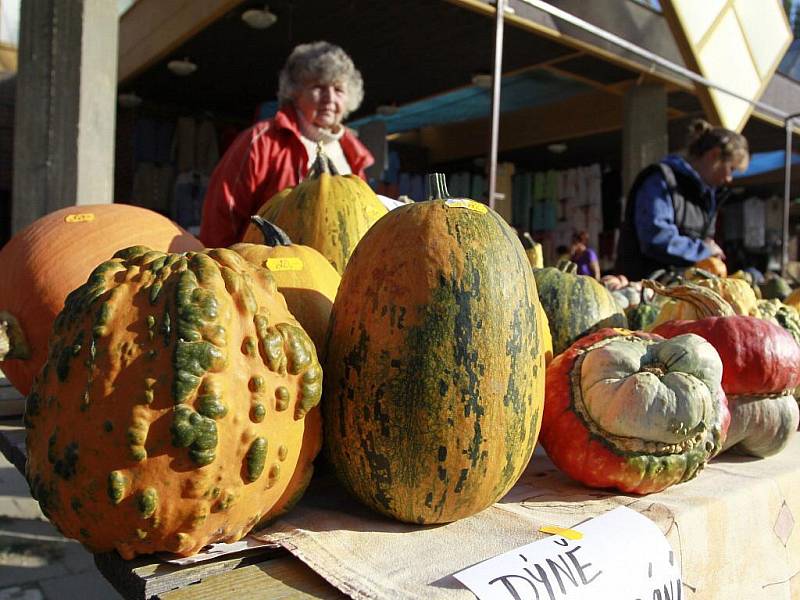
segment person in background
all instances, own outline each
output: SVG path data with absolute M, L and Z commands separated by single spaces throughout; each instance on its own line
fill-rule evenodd
M 365 169 L 374 162 L 371 152 L 341 123 L 363 100 L 363 80 L 352 60 L 342 48 L 324 41 L 298 45 L 292 50 L 279 76 L 278 98 L 280 107 L 274 118 L 257 123 L 240 134 L 229 147 L 212 173 L 204 200 L 199 237 L 206 247 L 225 247 L 240 241 L 252 215 L 279 191 L 297 185 L 307 174 L 316 157 L 319 142 L 339 174 L 356 174 L 366 180 Z
M 646 167 L 637 177 L 628 195 L 624 221 L 621 227 L 618 243 L 616 272 L 626 275 L 630 280 L 639 280 L 660 269 L 682 269 L 711 256 L 725 258 L 723 251 L 713 239 L 719 199 L 718 188 L 729 183 L 735 170 L 745 171 L 750 160 L 747 139 L 740 134 L 720 127 L 714 127 L 699 118 L 690 125 L 685 155 L 671 154 L 659 163 Z
M 588 246 L 588 234 L 585 230 L 573 234 L 570 252 L 570 260 L 578 265 L 577 274 L 582 275 L 588 275 L 596 279 L 600 280 L 600 272 L 599 261 L 596 252 Z
M 571 253 L 570 248 L 565 245 L 558 245 L 555 250 L 556 257 L 555 264 L 557 264 L 564 260 L 571 260 Z

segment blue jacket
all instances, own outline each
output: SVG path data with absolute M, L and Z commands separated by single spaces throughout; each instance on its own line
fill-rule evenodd
M 642 252 L 646 255 L 665 263 L 680 266 L 688 266 L 711 255 L 711 251 L 707 248 L 702 239 L 694 239 L 680 234 L 676 225 L 673 204 L 666 182 L 662 174 L 655 172 L 643 181 L 636 195 L 635 227 Z M 715 191 L 704 183 L 699 175 L 683 157 L 678 155 L 669 155 L 662 160 L 677 173 L 681 173 L 697 181 L 704 192 L 710 193 L 712 213 L 716 207 Z

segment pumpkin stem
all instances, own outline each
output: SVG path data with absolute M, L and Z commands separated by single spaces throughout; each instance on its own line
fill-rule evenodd
M 322 142 L 320 140 L 317 144 L 317 152 L 315 160 L 307 176 L 308 179 L 315 179 L 324 173 L 335 176 L 340 174 L 324 151 Z
M 577 274 L 577 264 L 568 259 L 562 259 L 557 262 L 556 267 L 559 270 L 565 273 L 572 274 Z
M 30 348 L 18 320 L 12 315 L 6 311 L 0 311 L 0 361 L 11 359 L 26 359 L 30 358 Z
M 445 174 L 440 173 L 427 174 L 427 182 L 429 193 L 428 200 L 436 200 L 440 199 L 445 200 L 451 197 L 447 189 Z
M 258 215 L 254 215 L 250 217 L 251 222 L 257 227 L 264 237 L 264 245 L 272 247 L 281 246 L 290 246 L 292 242 L 288 234 L 278 226 Z
M 687 269 L 684 275 L 685 278 L 695 279 L 712 280 L 719 279 L 719 277 L 708 271 L 704 269 L 697 267 L 691 267 Z
M 730 304 L 715 291 L 689 282 L 668 288 L 654 280 L 642 280 L 643 287 L 651 289 L 658 294 L 687 302 L 695 308 L 700 318 L 720 316 L 731 316 L 735 314 Z

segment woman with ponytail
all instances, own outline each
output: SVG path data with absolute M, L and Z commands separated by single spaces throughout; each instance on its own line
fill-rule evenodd
M 629 192 L 617 249 L 617 271 L 634 280 L 641 279 L 660 269 L 682 269 L 711 256 L 724 257 L 724 253 L 713 239 L 716 217 L 719 207 L 719 188 L 731 182 L 733 171 L 746 169 L 749 161 L 749 150 L 746 138 L 740 134 L 724 128 L 712 126 L 701 118 L 690 124 L 688 139 L 684 153 L 667 155 L 661 162 L 646 167 L 637 177 Z

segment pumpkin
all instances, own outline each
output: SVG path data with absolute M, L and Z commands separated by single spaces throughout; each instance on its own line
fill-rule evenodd
M 339 274 L 322 255 L 311 247 L 293 243 L 285 232 L 273 224 L 255 215 L 252 222 L 262 230 L 263 244 L 239 243 L 230 248 L 252 263 L 268 268 L 275 279 L 278 289 L 284 296 L 289 310 L 302 326 L 314 343 L 319 353 L 323 347 L 331 311 L 340 280 Z
M 449 522 L 474 514 L 500 499 L 514 484 L 529 461 L 537 439 L 544 396 L 544 352 L 535 281 L 525 252 L 515 233 L 494 210 L 468 199 L 448 200 L 443 175 L 431 177 L 432 200 L 397 207 L 375 224 L 360 242 L 345 271 L 332 312 L 326 352 L 323 412 L 325 453 L 344 488 L 371 509 L 401 521 L 424 524 Z
M 714 347 L 697 335 L 687 335 L 668 340 L 648 333 L 608 328 L 583 337 L 554 359 L 547 369 L 545 409 L 540 441 L 553 463 L 572 478 L 590 487 L 615 488 L 627 493 L 643 494 L 660 491 L 671 485 L 693 478 L 709 459 L 720 451 L 730 419 L 721 386 L 722 364 Z
M 710 290 L 723 298 L 735 314 L 750 315 L 756 310 L 758 301 L 749 285 L 744 280 L 728 278 L 715 278 L 695 279 L 688 283 Z M 694 304 L 672 296 L 668 301 L 663 304 L 656 320 L 653 325 L 654 327 L 662 323 L 673 320 L 691 320 L 699 318 L 705 313 L 696 309 Z
M 726 264 L 723 260 L 716 256 L 712 256 L 697 262 L 695 266 L 711 273 L 719 277 L 724 278 L 728 276 L 728 272 Z
M 797 342 L 800 343 L 800 315 L 795 307 L 783 303 L 777 299 L 763 299 L 758 301 L 757 308 L 753 316 L 769 320 L 779 325 L 788 331 Z
M 658 317 L 660 307 L 653 302 L 652 290 L 648 288 L 643 287 L 640 291 L 640 300 L 636 305 L 628 308 L 625 312 L 628 323 L 629 329 L 644 331 L 648 330 Z
M 0 251 L 0 271 L 3 280 L 0 286 L 0 368 L 12 384 L 23 394 L 28 394 L 34 377 L 44 364 L 47 353 L 47 341 L 56 316 L 62 308 L 67 294 L 83 283 L 97 264 L 108 259 L 119 249 L 136 244 L 146 245 L 158 250 L 178 252 L 203 249 L 199 240 L 162 215 L 144 208 L 120 204 L 70 206 L 41 217 L 16 234 Z
M 766 320 L 750 316 L 732 314 L 722 298 L 711 291 L 693 286 L 678 286 L 674 288 L 653 287 L 659 293 L 679 297 L 682 301 L 694 304 L 700 318 L 690 321 L 672 321 L 659 325 L 653 331 L 665 337 L 680 336 L 687 333 L 700 335 L 711 343 L 720 355 L 724 366 L 722 386 L 727 396 L 731 415 L 731 424 L 722 450 L 734 447 L 740 452 L 759 457 L 771 456 L 784 448 L 798 427 L 800 416 L 793 392 L 800 382 L 800 347 L 791 335 L 781 327 Z
M 777 299 L 782 301 L 790 295 L 793 291 L 790 285 L 785 279 L 774 273 L 770 273 L 764 282 L 759 285 L 763 299 Z
M 27 481 L 43 512 L 65 536 L 78 539 L 93 552 L 116 550 L 125 558 L 160 550 L 188 556 L 210 543 L 237 541 L 255 525 L 280 514 L 299 498 L 311 477 L 313 459 L 322 444 L 318 405 L 322 373 L 312 342 L 289 313 L 269 271 L 252 265 L 227 248 L 170 255 L 139 246 L 122 250 L 95 268 L 85 284 L 70 293 L 55 323 L 48 358 L 26 402 Z
M 525 252 L 532 268 L 541 268 L 544 266 L 543 251 L 542 245 L 534 240 L 528 231 L 522 233 L 523 248 L 525 248 Z
M 355 175 L 339 175 L 328 158 L 320 151 L 306 179 L 293 188 L 284 190 L 267 202 L 257 214 L 283 229 L 295 243 L 312 247 L 326 257 L 335 269 L 341 274 L 358 241 L 374 223 L 388 211 L 367 183 Z M 246 230 L 242 241 L 260 243 L 263 235 L 252 223 Z
M 606 327 L 625 327 L 627 323 L 624 313 L 608 290 L 593 277 L 575 274 L 577 266 L 569 261 L 564 261 L 557 266 L 533 270 L 541 303 L 547 316 L 553 341 L 553 350 L 555 355 L 560 353 L 576 340 L 592 331 Z
M 791 292 L 783 301 L 786 305 L 793 307 L 800 312 L 800 287 Z
M 741 279 L 747 282 L 753 291 L 757 299 L 762 299 L 760 288 L 752 272 L 743 270 L 740 269 L 732 274 L 729 278 L 736 279 Z

